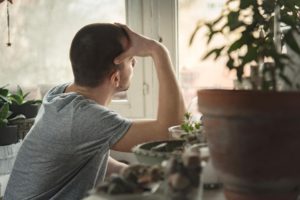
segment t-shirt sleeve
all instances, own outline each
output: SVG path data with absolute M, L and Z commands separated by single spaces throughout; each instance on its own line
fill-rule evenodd
M 74 109 L 72 137 L 72 140 L 80 144 L 91 145 L 95 147 L 99 146 L 100 147 L 105 144 L 108 144 L 110 147 L 116 143 L 128 130 L 132 123 L 129 119 L 124 118 L 119 114 L 93 102 L 87 101 L 78 104 Z

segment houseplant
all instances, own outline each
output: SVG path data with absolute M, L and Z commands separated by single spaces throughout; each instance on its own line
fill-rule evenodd
M 11 120 L 11 124 L 17 125 L 18 129 L 18 135 L 19 139 L 24 139 L 24 138 L 34 123 L 35 118 L 38 112 L 41 102 L 41 100 L 27 100 L 26 98 L 29 94 L 29 92 L 25 93 L 24 92 L 20 86 L 18 84 L 16 92 L 9 92 L 11 93 L 7 96 L 11 102 L 10 109 L 12 112 L 11 118 L 15 118 Z
M 18 84 L 16 92 L 10 94 L 9 97 L 12 103 L 11 107 L 12 113 L 13 111 L 12 117 L 22 114 L 27 118 L 35 118 L 38 112 L 41 102 L 41 100 L 26 100 L 26 98 L 29 94 L 29 92 L 25 93 L 24 93 L 22 89 Z
M 23 139 L 33 124 L 36 116 L 38 112 L 40 104 L 41 104 L 41 100 L 26 100 L 26 96 L 27 97 L 29 93 L 24 93 L 21 87 L 17 85 L 17 89 L 15 93 L 6 88 L 8 86 L 7 85 L 0 88 L 0 106 L 5 105 L 3 104 L 8 104 L 10 114 L 8 119 L 10 123 L 10 125 L 17 125 L 17 130 L 19 139 Z
M 181 139 L 185 140 L 189 143 L 191 144 L 194 143 L 201 143 L 205 142 L 205 137 L 202 130 L 201 121 L 200 119 L 194 119 L 191 113 L 190 112 L 186 112 L 184 115 L 184 119 L 182 123 L 179 125 L 172 126 L 168 128 L 169 133 L 171 134 L 171 138 L 177 139 Z
M 9 105 L 8 103 L 4 103 L 4 104 L 0 106 L 0 146 L 13 144 L 18 142 L 17 131 L 17 126 L 15 125 L 10 125 L 9 122 L 8 118 L 10 117 L 11 113 L 9 110 Z
M 234 39 L 227 44 L 211 50 L 204 58 L 214 55 L 216 59 L 223 55 L 228 58 L 227 67 L 237 72 L 237 81 L 243 86 L 238 88 L 247 90 L 221 90 L 215 89 L 198 91 L 198 102 L 199 110 L 203 115 L 204 130 L 206 134 L 212 160 L 224 184 L 225 194 L 229 200 L 284 200 L 296 200 L 300 189 L 300 158 L 297 154 L 300 150 L 300 127 L 299 123 L 300 97 L 299 86 L 293 83 L 286 74 L 290 57 L 282 51 L 281 46 L 285 43 L 295 52 L 300 54 L 300 49 L 295 38 L 295 33 L 300 33 L 299 21 L 300 0 L 264 0 L 260 1 L 246 0 L 228 0 L 221 15 L 217 20 L 205 24 L 208 29 L 208 42 L 217 35 L 234 35 Z M 289 30 L 280 34 L 280 24 L 285 24 L 289 26 Z M 251 69 L 251 74 L 247 76 L 244 72 L 247 67 Z M 280 91 L 285 88 L 293 91 Z M 283 83 L 289 87 L 283 87 Z

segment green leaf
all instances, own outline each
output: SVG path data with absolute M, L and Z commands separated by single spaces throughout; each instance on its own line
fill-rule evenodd
M 215 20 L 212 22 L 213 27 L 214 26 L 220 22 L 223 18 L 222 14 L 221 16 L 220 16 Z
M 197 25 L 190 38 L 189 42 L 189 46 L 191 46 L 193 42 L 195 37 L 201 26 L 199 25 Z
M 202 59 L 206 59 L 210 56 L 214 54 L 215 54 L 215 59 L 214 57 L 215 61 L 220 55 L 222 51 L 225 47 L 220 47 L 222 48 L 217 48 L 213 49 L 206 54 Z
M 6 103 L 0 108 L 0 121 L 2 121 L 8 118 L 9 114 L 9 105 L 10 104 Z
M 227 62 L 226 66 L 231 70 L 235 68 L 234 63 L 234 61 L 230 56 Z
M 19 105 L 21 105 L 23 102 L 24 101 L 23 96 L 21 96 L 17 94 L 11 94 L 10 97 L 12 101 Z
M 20 86 L 18 84 L 17 86 L 17 90 L 16 94 L 20 96 L 23 96 L 23 92 Z
M 25 98 L 31 93 L 29 92 L 25 93 L 23 96 L 23 100 L 25 100 Z
M 212 31 L 213 32 L 208 33 L 208 34 L 207 44 L 208 46 L 211 41 L 216 32 Z
M 11 100 L 12 101 L 19 105 L 26 103 L 26 102 L 25 98 L 31 93 L 29 92 L 28 92 L 24 94 L 24 93 L 21 87 L 18 84 L 17 89 L 17 90 L 15 94 L 10 94 L 9 97 Z
M 199 123 L 198 121 L 196 124 L 195 122 L 195 127 L 196 129 L 200 129 L 201 125 L 200 121 Z
M 12 103 L 10 98 L 5 96 L 0 95 L 0 103 L 7 103 L 11 104 Z
M 189 128 L 188 124 L 185 124 L 185 123 L 181 125 L 181 127 L 185 132 L 189 132 Z
M 240 82 L 241 82 L 243 74 L 244 74 L 244 65 L 241 65 L 235 68 L 236 70 L 237 77 Z
M 42 102 L 42 100 L 29 100 L 24 103 L 26 104 L 41 104 Z
M 213 49 L 206 54 L 205 55 L 202 59 L 204 59 L 204 60 L 211 56 L 212 55 L 216 53 L 217 49 Z
M 5 97 L 8 96 L 9 92 L 9 90 L 4 88 L 0 88 L 0 95 L 5 96 Z
M 184 115 L 184 119 L 188 121 L 189 121 L 191 117 L 191 113 L 190 112 L 186 112 Z

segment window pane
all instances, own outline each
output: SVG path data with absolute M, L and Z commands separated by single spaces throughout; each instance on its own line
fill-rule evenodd
M 197 89 L 201 88 L 216 87 L 232 87 L 232 73 L 229 73 L 225 67 L 225 60 L 215 61 L 212 59 L 203 61 L 202 58 L 208 50 L 208 46 L 206 44 L 206 40 L 205 29 L 201 29 L 196 35 L 194 41 L 190 47 L 189 44 L 190 38 L 197 24 L 198 20 L 208 21 L 214 19 L 220 15 L 223 6 L 226 0 L 179 0 L 179 63 L 180 83 L 184 93 L 185 101 L 189 104 L 194 96 L 195 98 Z M 213 41 L 209 48 L 220 46 L 220 41 L 224 41 L 223 37 Z
M 86 24 L 100 22 L 117 22 L 126 23 L 125 6 L 125 0 L 118 0 L 114 1 L 106 0 L 43 0 L 36 1 L 30 0 L 25 1 L 21 0 L 16 0 L 13 5 L 9 6 L 10 10 L 11 26 L 11 38 L 12 46 L 7 48 L 6 44 L 7 40 L 6 13 L 6 2 L 0 4 L 0 22 L 1 26 L 0 33 L 0 86 L 7 84 L 11 86 L 19 85 L 30 88 L 39 86 L 43 92 L 51 86 L 68 81 L 73 81 L 71 66 L 69 60 L 69 50 L 71 42 L 76 32 Z

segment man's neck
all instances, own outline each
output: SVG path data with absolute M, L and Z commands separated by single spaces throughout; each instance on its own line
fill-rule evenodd
M 99 104 L 104 106 L 108 106 L 111 101 L 112 97 L 113 97 L 114 93 L 110 87 L 105 85 L 105 84 L 92 88 L 90 87 L 85 87 L 77 85 L 74 83 L 72 83 L 66 88 L 65 93 L 71 92 L 75 92 L 87 98 L 95 101 Z

